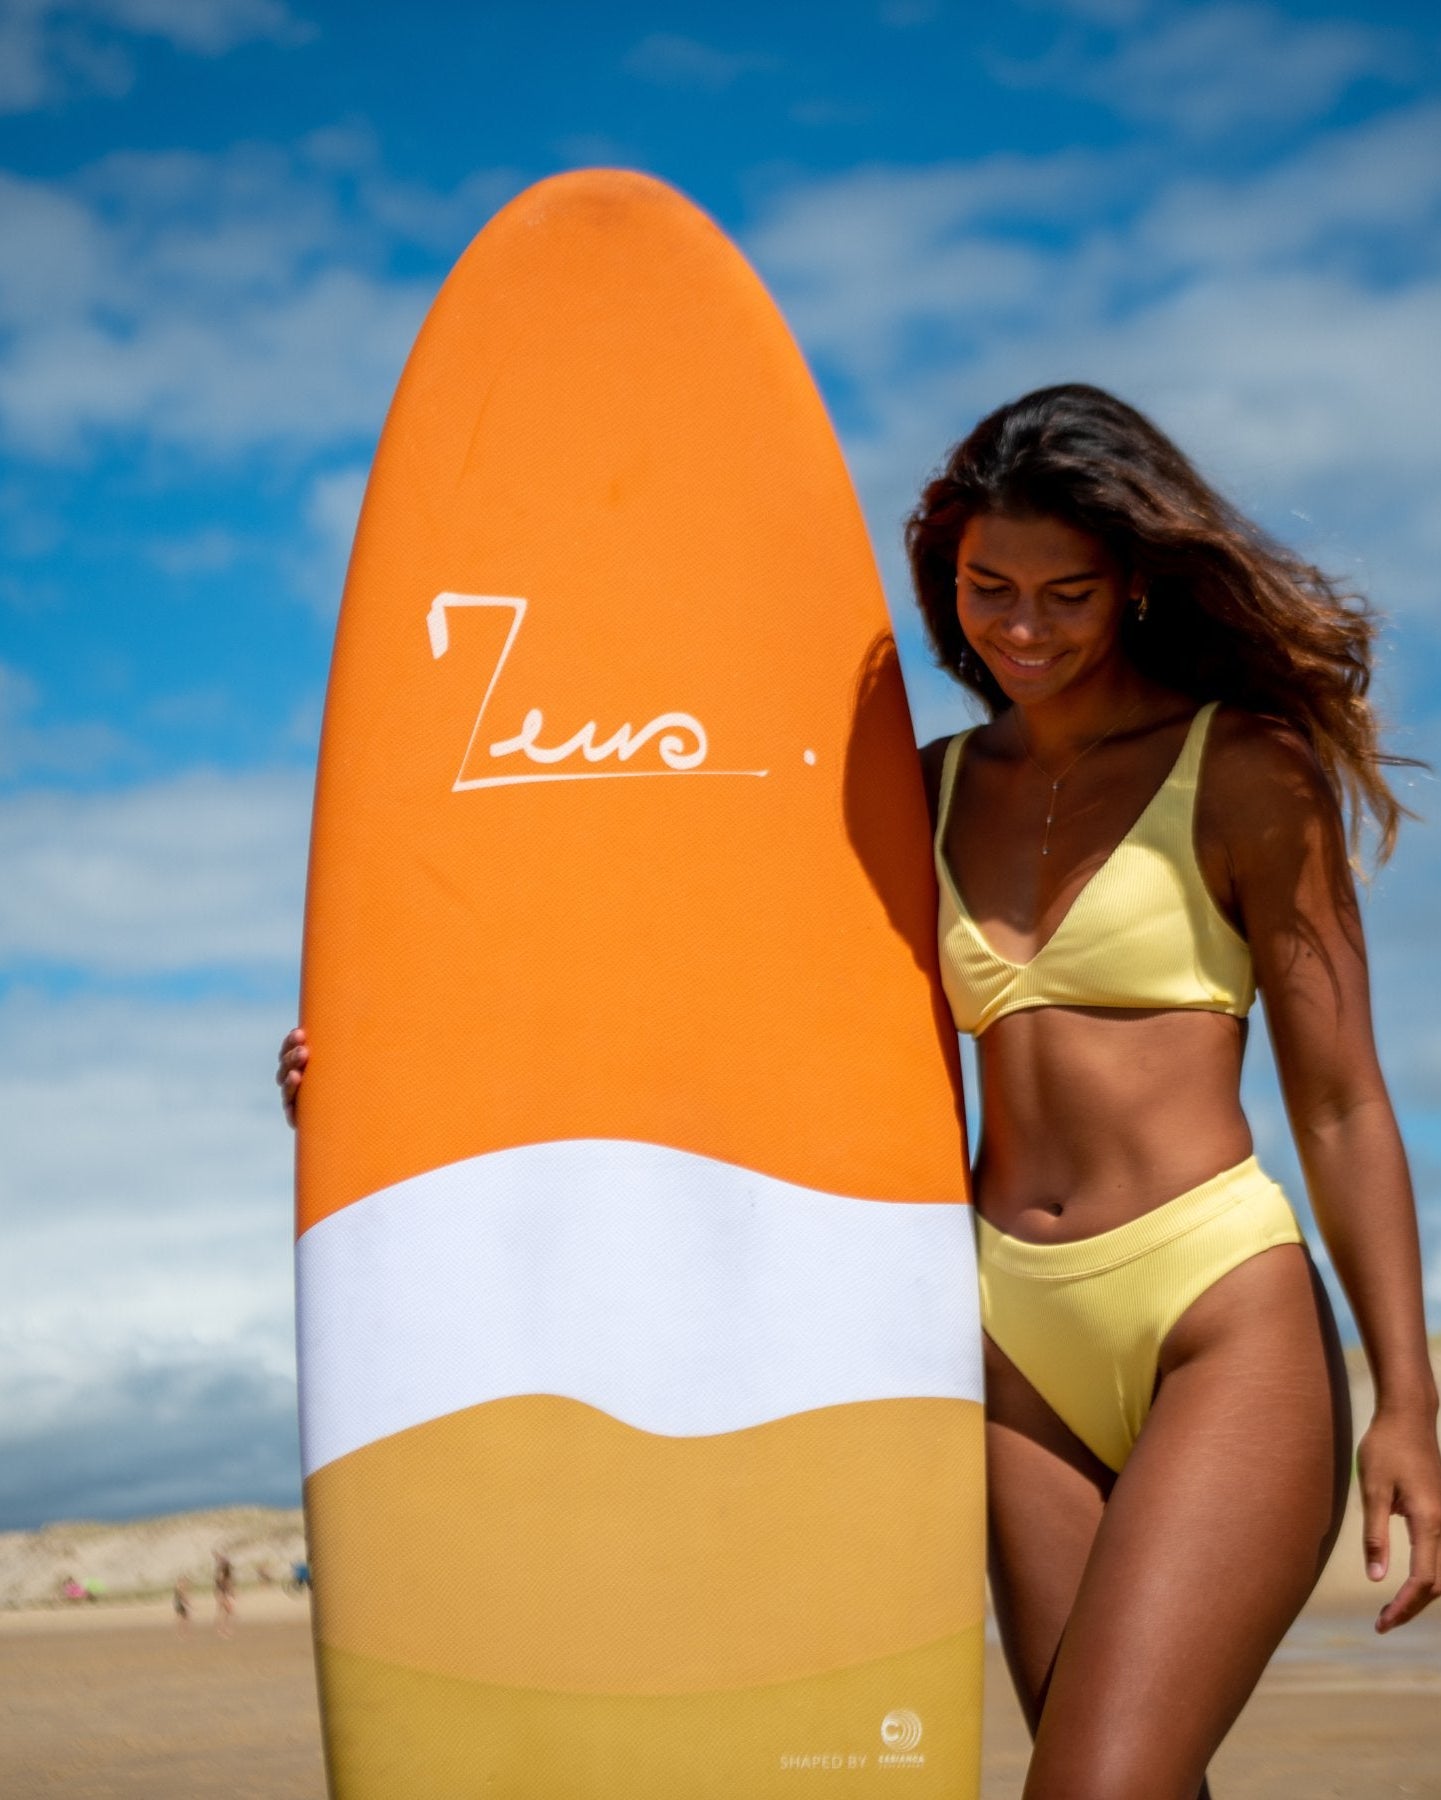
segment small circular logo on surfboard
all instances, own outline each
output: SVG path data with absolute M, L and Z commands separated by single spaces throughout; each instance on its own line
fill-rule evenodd
M 914 1712 L 904 1709 L 896 1709 L 888 1713 L 881 1724 L 881 1737 L 884 1744 L 890 1749 L 906 1752 L 914 1751 L 921 1741 L 923 1733 L 922 1721 Z

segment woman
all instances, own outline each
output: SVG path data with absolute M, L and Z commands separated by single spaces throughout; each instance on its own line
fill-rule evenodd
M 1259 983 L 1314 1209 L 1357 1318 L 1377 1383 L 1378 1412 L 1360 1450 L 1370 1573 L 1386 1575 L 1388 1515 L 1403 1512 L 1412 1536 L 1411 1571 L 1377 1623 L 1390 1630 L 1435 1596 L 1441 1486 L 1414 1214 L 1403 1155 L 1372 1047 L 1364 959 L 1341 812 L 1371 809 L 1388 852 L 1401 810 L 1383 781 L 1366 694 L 1372 627 L 1363 611 L 1232 513 L 1147 420 L 1098 390 L 1075 386 L 1035 394 L 988 418 L 957 448 L 907 526 L 920 603 L 942 663 L 984 703 L 990 722 L 924 753 L 936 815 L 943 972 L 958 1026 L 977 1034 L 983 1105 L 976 1179 L 987 1353 L 992 1585 L 1008 1660 L 1036 1740 L 1028 1800 L 1190 1800 L 1205 1793 L 1205 1766 L 1325 1564 L 1343 1508 L 1351 1447 L 1345 1383 L 1328 1306 L 1283 1195 L 1257 1170 L 1238 1092 L 1247 1008 Z M 278 1078 L 291 1120 L 308 1050 L 299 1031 L 285 1039 Z
M 1341 811 L 1373 813 L 1387 854 L 1402 811 L 1384 781 L 1366 694 L 1373 627 L 1363 608 L 1236 515 L 1144 417 L 1098 389 L 1072 385 L 1031 394 L 987 418 L 956 448 L 907 524 L 919 601 L 941 663 L 984 704 L 988 722 L 924 752 L 935 811 L 943 975 L 958 1027 L 976 1036 L 983 1112 L 975 1179 L 986 1347 L 991 1580 L 1007 1659 L 1035 1740 L 1027 1800 L 1188 1800 L 1206 1794 L 1205 1767 L 1325 1565 L 1344 1507 L 1351 1448 L 1345 1387 L 1330 1310 L 1283 1195 L 1257 1168 L 1238 1093 L 1248 1005 L 1259 986 L 1310 1201 L 1361 1331 L 1379 1402 L 1359 1452 L 1368 1573 L 1385 1577 L 1390 1514 L 1406 1515 L 1412 1567 L 1376 1624 L 1389 1631 L 1436 1596 L 1441 1480 L 1414 1211 L 1405 1160 L 1372 1045 L 1365 961 Z

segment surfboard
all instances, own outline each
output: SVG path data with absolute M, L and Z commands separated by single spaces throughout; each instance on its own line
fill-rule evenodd
M 341 1800 L 788 1796 L 809 1776 L 831 1793 L 964 1797 L 977 1792 L 983 1585 L 980 1347 L 956 1045 L 936 974 L 934 891 L 921 777 L 883 594 L 840 450 L 807 369 L 761 282 L 716 226 L 667 185 L 632 173 L 590 170 L 539 183 L 488 223 L 445 282 L 406 364 L 373 461 L 343 598 L 323 727 L 305 924 L 302 1012 L 313 1050 L 299 1109 L 297 1270 L 303 1453 L 319 1685 L 331 1792 Z

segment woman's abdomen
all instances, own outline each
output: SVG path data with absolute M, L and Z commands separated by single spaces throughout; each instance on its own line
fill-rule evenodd
M 1213 1012 L 1150 1012 L 1050 1007 L 1010 1013 L 977 1040 L 982 1092 L 982 1127 L 976 1167 L 976 1199 L 983 1214 L 997 1229 L 1033 1241 L 1065 1241 L 1112 1229 L 1246 1159 L 1253 1146 L 1238 1094 L 1246 1021 Z

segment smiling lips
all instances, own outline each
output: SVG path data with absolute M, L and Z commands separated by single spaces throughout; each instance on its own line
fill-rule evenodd
M 1019 670 L 1030 672 L 1035 672 L 1047 669 L 1059 662 L 1063 653 L 1044 658 L 1023 658 L 1001 649 L 998 653 L 1007 664 Z

